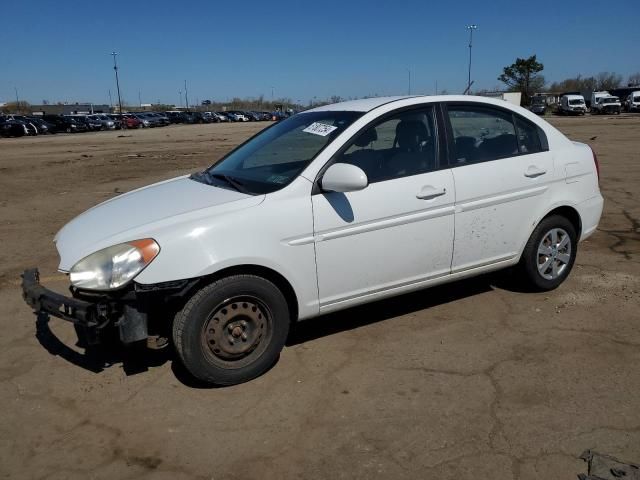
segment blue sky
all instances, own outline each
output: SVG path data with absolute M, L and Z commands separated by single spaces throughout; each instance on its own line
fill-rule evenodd
M 545 66 L 544 74 L 549 82 L 580 74 L 591 75 L 603 71 L 615 71 L 626 76 L 640 70 L 640 27 L 631 25 L 640 18 L 637 0 L 536 2 L 533 14 L 523 1 L 456 1 L 396 0 L 230 1 L 62 1 L 29 0 L 3 2 L 0 59 L 0 101 L 15 100 L 15 86 L 21 98 L 33 103 L 56 101 L 108 103 L 109 88 L 115 100 L 115 83 L 110 52 L 117 50 L 122 93 L 126 102 L 137 103 L 140 91 L 143 104 L 158 101 L 177 104 L 185 79 L 188 83 L 190 103 L 205 99 L 225 100 L 235 96 L 271 96 L 272 86 L 276 97 L 286 97 L 306 103 L 314 97 L 406 94 L 410 67 L 413 93 L 434 93 L 436 83 L 450 93 L 459 93 L 466 87 L 468 52 L 467 23 L 479 24 L 474 36 L 472 76 L 475 88 L 494 88 L 503 67 L 522 57 L 536 53 Z M 608 13 L 602 20 L 597 14 Z

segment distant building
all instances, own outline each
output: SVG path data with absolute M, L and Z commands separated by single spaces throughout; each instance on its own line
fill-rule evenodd
M 111 109 L 109 105 L 103 104 L 81 103 L 74 103 L 76 104 L 50 105 L 52 104 L 42 105 L 31 105 L 30 108 L 34 114 L 43 115 L 65 115 L 80 114 L 103 113 L 110 113 Z

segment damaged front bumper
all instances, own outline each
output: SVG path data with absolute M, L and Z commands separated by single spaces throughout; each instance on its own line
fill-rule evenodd
M 46 288 L 40 284 L 38 269 L 26 269 L 22 275 L 22 288 L 24 301 L 38 314 L 50 315 L 74 323 L 80 340 L 89 345 L 101 344 L 101 331 L 111 325 L 118 326 L 120 339 L 124 343 L 132 343 L 148 337 L 146 312 L 141 311 L 133 300 L 132 292 L 121 293 L 118 297 L 103 295 L 83 295 L 72 288 L 73 297 L 62 295 Z

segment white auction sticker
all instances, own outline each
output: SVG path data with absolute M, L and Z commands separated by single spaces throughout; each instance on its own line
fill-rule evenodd
M 322 136 L 326 136 L 338 128 L 338 127 L 317 122 L 314 122 L 302 131 L 309 133 Z

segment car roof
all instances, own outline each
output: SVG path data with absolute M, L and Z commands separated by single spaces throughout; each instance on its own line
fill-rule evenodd
M 414 99 L 416 104 L 420 104 L 428 102 L 446 102 L 459 101 L 489 104 L 500 106 L 508 106 L 513 105 L 504 100 L 487 97 L 468 95 L 436 95 L 432 96 L 424 95 L 416 95 L 414 96 L 398 96 L 378 97 L 354 100 L 347 101 L 318 107 L 304 111 L 308 112 L 335 111 L 349 111 L 368 112 L 378 107 L 396 102 Z

